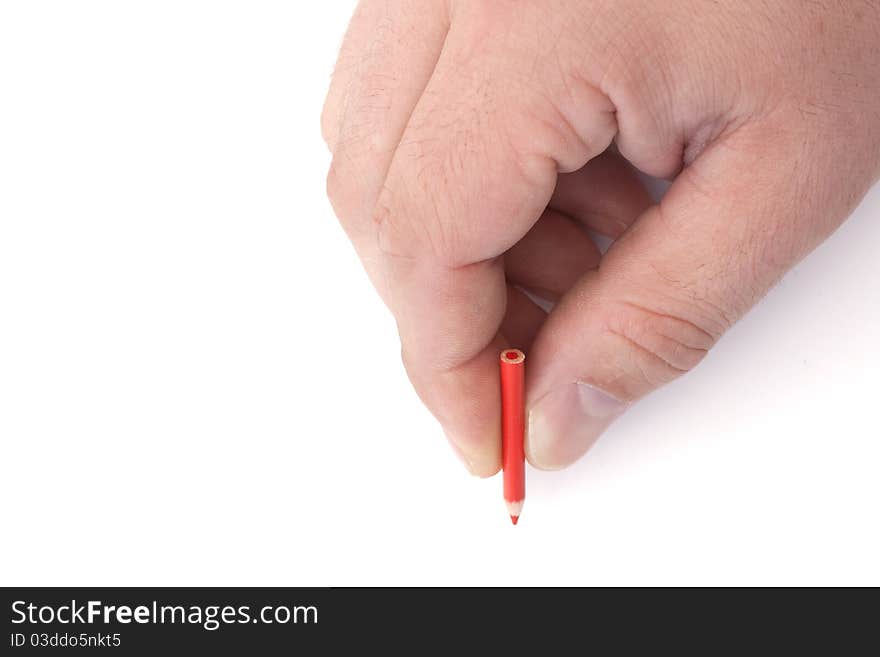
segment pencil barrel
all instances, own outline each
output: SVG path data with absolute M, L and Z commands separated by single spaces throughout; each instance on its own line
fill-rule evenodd
M 502 454 L 504 499 L 509 502 L 519 502 L 525 499 L 524 437 L 525 428 L 524 393 L 524 367 L 525 355 L 518 349 L 507 349 L 501 352 L 500 360 L 502 436 Z

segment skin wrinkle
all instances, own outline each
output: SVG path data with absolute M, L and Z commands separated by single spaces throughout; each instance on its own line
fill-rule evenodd
M 714 334 L 686 319 L 665 313 L 659 312 L 634 302 L 626 300 L 619 300 L 619 304 L 650 316 L 667 320 L 682 324 L 692 333 L 703 338 L 697 340 L 695 344 L 686 340 L 683 331 L 681 336 L 673 336 L 663 333 L 662 336 L 679 341 L 688 348 L 703 351 L 708 351 L 720 337 L 720 333 Z
M 625 341 L 638 353 L 644 354 L 654 361 L 669 369 L 674 371 L 674 377 L 689 371 L 689 370 L 675 366 L 668 358 L 658 353 L 655 349 L 649 348 L 639 341 L 624 332 L 610 328 L 607 328 L 608 333 L 616 337 Z M 647 370 L 643 367 L 640 367 L 642 374 L 648 382 L 654 385 L 659 385 L 668 381 L 665 377 L 656 378 L 649 375 Z
M 547 107 L 543 112 L 551 112 L 553 116 L 542 117 L 540 112 L 529 115 L 529 119 L 534 126 L 543 126 L 549 134 L 555 134 L 562 145 L 557 151 L 575 152 L 570 163 L 562 161 L 562 156 L 550 156 L 554 163 L 556 172 L 564 173 L 576 171 L 585 165 L 591 155 L 603 152 L 608 144 L 592 144 L 576 130 L 572 122 L 558 106 L 547 97 Z M 616 127 L 602 132 L 611 135 L 611 139 L 617 131 Z
M 604 330 L 625 339 L 641 350 L 650 354 L 678 372 L 688 371 L 697 365 L 708 352 L 709 347 L 702 348 L 689 346 L 686 333 L 690 332 L 692 337 L 694 328 L 700 333 L 706 335 L 703 331 L 684 320 L 667 321 L 665 316 L 659 316 L 651 311 L 638 310 L 634 313 L 627 311 L 621 313 L 613 309 L 606 309 L 605 320 L 602 326 Z M 674 335 L 670 335 L 662 328 L 672 328 L 672 326 L 681 327 L 682 331 L 673 331 Z
M 675 367 L 661 357 L 624 334 L 608 329 L 607 334 L 626 344 L 628 348 L 620 352 L 629 356 L 629 362 L 638 370 L 643 381 L 653 388 L 667 384 L 687 371 Z M 619 397 L 621 401 L 630 402 L 635 401 L 637 397 L 631 394 L 626 394 Z M 648 363 L 653 363 L 654 367 L 649 367 Z
M 608 67 L 601 86 L 617 111 L 618 134 L 616 140 L 619 151 L 638 168 L 656 177 L 671 177 L 679 170 L 684 145 L 682 136 L 671 134 L 668 127 L 673 125 L 674 110 L 669 99 L 673 82 L 669 73 L 674 67 L 668 59 L 668 52 L 655 41 L 654 29 L 638 24 L 620 34 L 622 44 L 613 48 L 615 55 Z M 612 87 L 607 81 L 611 79 L 618 80 Z
M 713 341 L 717 341 L 734 322 L 723 309 L 701 300 L 707 306 L 695 305 L 691 302 L 696 300 L 691 296 L 685 300 L 679 295 L 674 295 L 670 292 L 679 288 L 677 281 L 672 280 L 673 285 L 665 286 L 655 286 L 646 291 L 648 297 L 654 302 L 652 311 L 658 314 L 679 318 L 697 327 L 712 337 Z M 617 270 L 609 274 L 603 270 L 603 260 L 596 271 L 606 277 L 611 276 L 617 279 L 623 290 L 614 297 L 600 302 L 603 304 L 617 301 L 637 307 L 648 307 L 633 296 L 635 292 L 641 290 L 638 281 L 632 281 L 620 280 Z M 681 309 L 686 307 L 693 319 L 684 320 L 680 313 L 676 313 L 671 309 Z M 665 301 L 666 306 L 670 310 L 659 310 L 658 301 Z M 712 311 L 707 313 L 707 308 Z
M 700 293 L 693 281 L 686 281 L 682 279 L 677 279 L 662 273 L 653 262 L 649 267 L 656 273 L 657 277 L 669 284 L 668 288 L 679 292 L 680 296 L 669 295 L 668 299 L 675 300 L 675 305 L 681 305 L 686 304 L 694 315 L 701 315 L 704 319 L 708 316 L 713 318 L 712 325 L 721 326 L 725 330 L 735 322 L 721 306 L 712 302 L 705 293 Z M 706 265 L 702 265 L 696 269 L 697 272 Z M 702 312 L 693 312 L 698 309 Z
M 547 70 L 546 62 L 552 58 L 557 62 L 557 71 L 566 70 L 559 65 L 558 45 L 564 34 L 564 30 L 561 26 L 554 30 L 554 21 L 549 17 L 545 19 L 545 13 L 532 11 L 530 15 L 534 20 L 534 26 L 535 34 L 530 36 L 530 41 L 535 43 L 535 50 L 527 79 L 533 85 L 537 82 L 541 82 L 543 76 Z M 544 44 L 548 44 L 544 49 L 540 48 Z

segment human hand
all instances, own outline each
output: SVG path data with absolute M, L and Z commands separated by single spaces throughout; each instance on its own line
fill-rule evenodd
M 534 466 L 553 469 L 573 463 L 629 404 L 697 365 L 722 334 L 794 264 L 827 237 L 846 218 L 880 173 L 880 5 L 874 0 L 828 0 L 812 3 L 789 0 L 671 0 L 664 2 L 576 0 L 362 0 L 348 30 L 322 116 L 322 130 L 333 155 L 327 192 L 369 275 L 398 322 L 404 363 L 414 385 L 474 474 L 490 475 L 500 467 L 498 352 L 509 345 L 528 349 L 527 399 L 529 424 L 526 453 Z M 675 180 L 660 204 L 653 204 L 631 168 Z M 615 240 L 602 256 L 583 227 Z M 548 316 L 519 287 L 557 302 Z

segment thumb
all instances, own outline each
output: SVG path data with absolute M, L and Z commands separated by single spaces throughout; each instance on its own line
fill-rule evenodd
M 852 180 L 836 182 L 834 172 L 819 170 L 823 158 L 803 163 L 802 136 L 786 136 L 783 128 L 748 126 L 712 146 L 678 176 L 661 203 L 647 210 L 604 256 L 597 270 L 586 274 L 554 308 L 532 346 L 527 387 L 529 418 L 526 450 L 531 464 L 544 469 L 564 468 L 582 456 L 614 419 L 621 415 L 631 403 L 696 366 L 729 326 L 738 319 L 796 262 L 826 237 L 848 215 L 857 198 L 840 190 L 853 191 Z

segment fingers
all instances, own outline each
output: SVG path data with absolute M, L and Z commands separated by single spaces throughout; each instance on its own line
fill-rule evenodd
M 328 194 L 341 223 L 352 241 L 372 281 L 387 302 L 386 294 L 377 261 L 376 231 L 371 219 L 376 202 L 393 156 L 413 109 L 430 77 L 444 41 L 448 26 L 444 2 L 429 0 L 367 0 L 361 3 L 349 29 L 340 56 L 340 64 L 325 105 L 322 121 L 333 149 L 333 159 L 327 179 Z
M 610 423 L 634 401 L 697 365 L 724 331 L 762 296 L 777 279 L 846 216 L 848 205 L 817 197 L 798 170 L 799 138 L 781 139 L 774 129 L 749 126 L 713 146 L 679 176 L 659 206 L 649 208 L 608 251 L 596 272 L 587 273 L 553 310 L 537 336 L 530 357 L 528 389 L 529 423 L 527 454 L 534 466 L 557 469 L 573 462 L 587 450 Z
M 498 331 L 505 315 L 508 292 L 500 256 L 528 232 L 546 207 L 554 188 L 558 170 L 575 170 L 608 147 L 617 127 L 607 98 L 585 86 L 569 94 L 570 104 L 561 108 L 547 105 L 554 95 L 530 86 L 535 81 L 510 76 L 536 64 L 528 43 L 514 44 L 523 51 L 512 51 L 505 27 L 477 18 L 452 25 L 433 75 L 413 113 L 389 169 L 374 216 L 390 306 L 397 320 L 406 367 L 417 391 L 478 474 L 491 474 L 500 466 L 499 406 L 496 354 L 505 345 Z M 466 3 L 459 11 L 480 11 L 484 3 Z

